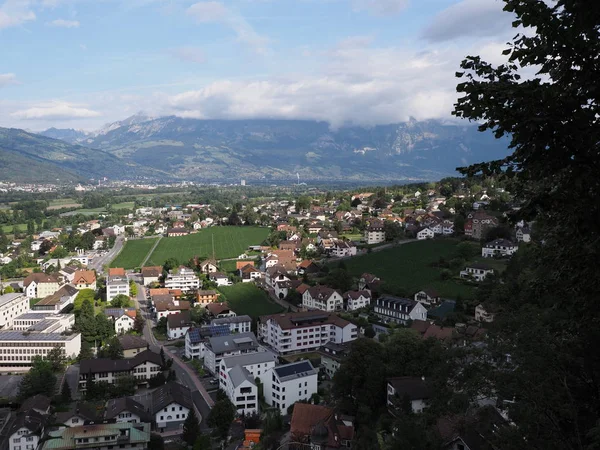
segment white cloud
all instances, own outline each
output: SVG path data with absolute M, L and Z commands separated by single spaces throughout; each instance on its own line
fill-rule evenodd
M 80 22 L 76 20 L 57 19 L 50 22 L 49 21 L 49 25 L 57 27 L 70 28 L 77 28 L 80 26 Z
M 20 25 L 26 22 L 35 20 L 36 16 L 31 7 L 31 1 L 27 0 L 7 0 L 0 4 L 0 30 L 6 28 Z
M 255 53 L 263 55 L 268 53 L 268 38 L 261 35 L 248 23 L 246 19 L 234 11 L 228 8 L 222 3 L 214 1 L 207 1 L 205 2 L 199 2 L 190 6 L 187 10 L 187 14 L 192 17 L 199 23 L 218 23 L 228 27 L 236 34 L 238 41 L 252 48 Z
M 11 117 L 22 120 L 37 120 L 41 119 L 46 120 L 69 120 L 91 118 L 100 116 L 99 112 L 87 108 L 81 105 L 65 102 L 56 101 L 42 104 L 35 105 L 27 109 L 17 111 L 12 113 Z
M 179 48 L 173 49 L 170 52 L 173 56 L 183 61 L 187 62 L 200 63 L 204 63 L 206 60 L 203 50 L 198 48 L 190 47 L 183 47 Z
M 422 34 L 425 39 L 431 42 L 438 42 L 450 40 L 462 37 L 476 37 L 495 36 L 512 31 L 511 24 L 514 16 L 502 10 L 504 3 L 499 0 L 462 0 L 461 2 L 454 4 L 437 14 L 429 25 L 424 29 Z
M 18 84 L 18 82 L 14 73 L 7 73 L 1 74 L 0 72 L 0 88 L 1 88 L 8 85 L 14 84 Z
M 357 11 L 361 11 L 365 10 L 374 15 L 381 16 L 386 16 L 392 14 L 398 14 L 407 7 L 409 0 L 353 0 L 352 2 L 353 8 Z

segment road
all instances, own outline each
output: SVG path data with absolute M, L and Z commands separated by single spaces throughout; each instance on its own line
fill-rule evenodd
M 116 238 L 114 245 L 105 255 L 101 256 L 95 257 L 92 262 L 88 267 L 90 269 L 95 269 L 99 274 L 103 273 L 103 267 L 111 262 L 121 250 L 123 246 L 125 241 L 122 235 Z
M 140 266 L 140 267 L 144 267 L 150 257 L 162 239 L 163 235 L 159 235 L 158 239 L 156 241 L 153 246 L 147 254 L 144 259 Z
M 166 355 L 170 356 L 173 360 L 173 367 L 179 381 L 190 389 L 193 401 L 201 417 L 201 428 L 204 429 L 208 428 L 206 424 L 207 419 L 214 402 L 192 369 L 187 365 L 176 355 L 172 353 L 169 348 L 162 345 L 161 342 L 157 341 L 152 332 L 153 321 L 148 311 L 147 307 L 146 288 L 138 282 L 137 282 L 138 292 L 135 301 L 135 305 L 136 309 L 140 310 L 146 321 L 146 325 L 143 331 L 144 338 L 150 345 L 150 349 L 158 353 L 163 348 Z

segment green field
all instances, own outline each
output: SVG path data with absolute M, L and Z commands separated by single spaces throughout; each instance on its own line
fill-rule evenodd
M 214 227 L 202 230 L 197 233 L 178 237 L 163 238 L 149 259 L 147 265 L 161 265 L 169 258 L 174 257 L 182 264 L 195 256 L 206 258 L 212 255 L 212 244 L 214 235 L 214 246 L 216 259 L 233 258 L 238 256 L 246 251 L 250 245 L 260 245 L 269 234 L 269 228 L 249 227 L 235 227 Z
M 217 288 L 223 294 L 219 299 L 227 301 L 232 309 L 239 315 L 248 315 L 254 319 L 262 315 L 275 314 L 283 311 L 283 307 L 271 301 L 266 293 L 254 285 L 254 283 L 239 283 L 231 286 Z
M 18 224 L 14 225 L 4 225 L 3 224 L 2 229 L 6 234 L 10 234 L 12 233 L 15 226 L 16 226 L 19 231 L 27 231 L 27 224 Z
M 388 249 L 348 259 L 344 261 L 348 270 L 353 276 L 357 277 L 366 272 L 374 274 L 381 278 L 392 292 L 396 291 L 403 292 L 409 296 L 422 289 L 431 288 L 437 290 L 442 297 L 455 298 L 459 295 L 465 298 L 473 298 L 473 287 L 457 283 L 453 280 L 442 280 L 440 275 L 442 269 L 431 266 L 442 257 L 449 261 L 456 256 L 456 246 L 460 241 L 452 239 L 442 239 L 440 240 L 428 240 L 412 242 Z
M 75 199 L 71 198 L 59 198 L 57 199 L 53 199 L 49 201 L 49 207 L 59 207 L 63 205 L 78 203 Z
M 132 269 L 140 266 L 146 256 L 158 238 L 149 238 L 133 240 L 128 240 L 121 251 L 114 260 L 110 264 L 111 267 L 122 267 L 126 269 Z

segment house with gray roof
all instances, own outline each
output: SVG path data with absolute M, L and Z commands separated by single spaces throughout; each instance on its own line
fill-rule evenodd
M 186 387 L 176 382 L 169 382 L 152 391 L 151 398 L 151 403 L 149 409 L 156 424 L 157 429 L 161 432 L 174 429 L 179 429 L 182 425 L 190 411 L 194 406 L 190 390 Z
M 266 350 L 258 344 L 255 334 L 249 331 L 248 333 L 240 333 L 231 335 L 210 337 L 204 344 L 204 365 L 211 373 L 215 374 L 220 365 L 220 361 L 224 357 L 256 352 Z

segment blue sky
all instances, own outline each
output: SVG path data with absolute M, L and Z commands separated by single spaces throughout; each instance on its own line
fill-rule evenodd
M 174 114 L 184 117 L 209 118 L 277 118 L 326 120 L 334 126 L 350 123 L 369 125 L 395 122 L 409 119 L 448 118 L 456 97 L 454 73 L 465 54 L 480 54 L 495 64 L 501 60 L 500 52 L 514 32 L 510 27 L 511 16 L 503 12 L 500 0 L 230 0 L 201 2 L 181 0 L 0 0 L 0 125 L 39 130 L 49 127 L 94 129 L 141 111 L 154 116 Z

